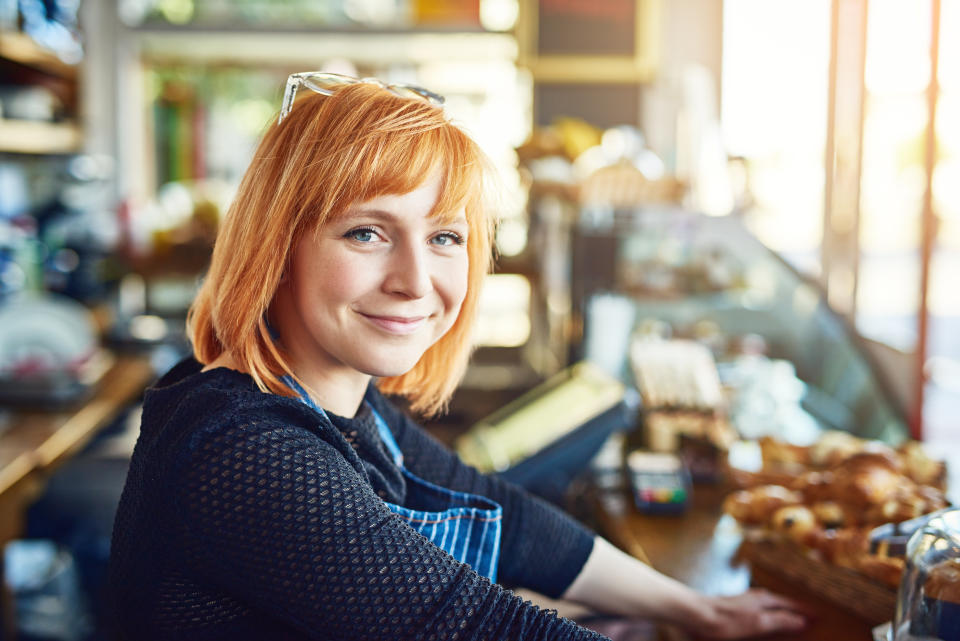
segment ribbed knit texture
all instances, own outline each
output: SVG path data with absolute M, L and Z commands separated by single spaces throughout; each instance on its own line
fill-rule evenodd
M 141 431 L 114 527 L 110 580 L 120 632 L 128 639 L 532 639 L 599 639 L 603 637 L 525 602 L 437 548 L 389 511 L 382 499 L 402 505 L 406 490 L 401 474 L 383 448 L 368 410 L 353 419 L 324 418 L 298 401 L 260 392 L 248 376 L 222 368 L 199 373 L 199 364 L 189 359 L 176 367 L 146 394 Z M 553 597 L 562 593 L 581 569 L 592 548 L 592 534 L 560 512 L 498 478 L 482 475 L 463 464 L 371 387 L 366 398 L 386 420 L 404 453 L 405 465 L 420 477 L 448 488 L 486 495 L 504 507 L 504 532 L 499 575 L 504 583 L 529 587 Z

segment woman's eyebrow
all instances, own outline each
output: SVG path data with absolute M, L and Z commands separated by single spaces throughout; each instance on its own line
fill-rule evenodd
M 358 207 L 356 208 L 348 209 L 344 214 L 345 217 L 352 217 L 365 216 L 373 218 L 388 220 L 395 220 L 399 217 L 386 209 Z
M 398 220 L 401 217 L 390 211 L 377 208 L 368 208 L 360 206 L 360 207 L 349 209 L 343 214 L 343 218 L 362 217 L 366 217 L 383 220 L 389 222 Z M 465 215 L 461 214 L 447 222 L 448 224 L 468 226 L 468 222 Z

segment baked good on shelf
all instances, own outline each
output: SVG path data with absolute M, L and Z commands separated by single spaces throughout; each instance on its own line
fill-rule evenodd
M 831 500 L 824 500 L 812 504 L 810 509 L 818 522 L 826 529 L 831 529 L 840 528 L 854 520 L 851 515 L 848 515 L 848 510 L 839 502 Z
M 947 469 L 944 461 L 936 460 L 929 456 L 922 444 L 916 441 L 909 440 L 902 444 L 897 451 L 902 461 L 907 475 L 918 484 L 934 487 L 942 491 L 946 490 Z
M 805 446 L 799 446 L 768 436 L 764 436 L 758 439 L 762 459 L 767 466 L 806 468 L 810 463 L 810 448 Z
M 948 503 L 942 492 L 930 486 L 922 486 L 914 484 L 904 484 L 899 486 L 881 502 L 870 506 L 864 516 L 864 521 L 872 523 L 885 523 L 892 522 L 896 523 L 915 518 L 946 507 Z
M 821 527 L 812 511 L 808 507 L 801 505 L 791 505 L 780 508 L 774 512 L 770 519 L 770 525 L 774 531 L 797 543 L 803 543 Z
M 725 400 L 714 357 L 706 345 L 690 340 L 666 340 L 637 335 L 632 341 L 630 348 L 630 363 L 638 390 L 643 400 L 645 433 L 648 447 L 655 451 L 677 451 L 683 437 L 702 440 L 725 452 L 736 438 L 736 434 L 727 417 Z
M 768 522 L 775 512 L 781 508 L 792 505 L 798 505 L 802 503 L 802 494 L 777 485 L 767 485 L 739 491 L 728 496 L 724 503 L 724 511 L 732 516 L 739 522 L 750 525 L 760 525 Z
M 812 505 L 821 502 L 834 500 L 836 493 L 834 482 L 834 474 L 830 471 L 817 471 L 815 470 L 806 472 L 796 477 L 789 482 L 790 487 L 802 493 L 804 498 L 804 502 Z
M 833 468 L 833 498 L 864 508 L 882 503 L 897 490 L 902 483 L 910 481 L 898 469 L 898 464 L 892 457 L 884 453 L 860 453 L 847 457 Z
M 924 594 L 931 598 L 956 604 L 960 604 L 960 559 L 954 558 L 943 561 L 932 567 L 924 584 Z
M 856 569 L 862 573 L 870 577 L 878 580 L 889 587 L 894 588 L 898 587 L 906 564 L 902 558 L 866 555 L 860 559 Z
M 822 529 L 812 531 L 803 543 L 809 548 L 816 551 L 822 559 L 835 565 L 855 569 L 870 555 L 869 528 L 848 527 L 850 528 Z
M 814 444 L 809 447 L 809 461 L 812 466 L 823 468 L 832 467 L 848 457 L 861 451 L 862 445 L 862 440 L 846 432 L 840 431 L 826 431 Z
M 942 480 L 946 465 L 930 458 L 918 444 L 906 444 L 896 449 L 883 444 L 829 432 L 817 443 L 807 448 L 783 443 L 771 438 L 761 440 L 760 447 L 764 463 L 774 469 L 794 471 L 781 476 L 783 485 L 766 483 L 729 494 L 724 504 L 724 510 L 749 530 L 751 540 L 802 550 L 811 563 L 823 562 L 853 570 L 891 588 L 897 587 L 904 568 L 904 559 L 889 555 L 889 546 L 877 545 L 871 552 L 870 531 L 879 525 L 906 521 L 947 507 Z
M 886 459 L 898 471 L 919 485 L 927 485 L 945 492 L 947 475 L 946 463 L 930 456 L 921 442 L 908 440 L 895 448 L 875 440 L 865 439 L 840 431 L 831 430 L 823 433 L 813 444 L 806 446 L 795 445 L 770 436 L 761 437 L 757 442 L 761 451 L 762 465 L 762 475 L 769 478 L 771 474 L 798 474 L 808 470 L 831 470 L 855 456 L 870 454 Z

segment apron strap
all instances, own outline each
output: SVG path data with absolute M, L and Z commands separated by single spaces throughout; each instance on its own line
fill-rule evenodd
M 376 422 L 381 440 L 394 459 L 397 465 L 402 467 L 403 461 L 403 454 L 391 431 L 385 421 L 373 406 L 368 404 L 372 412 Z
M 419 478 L 403 467 L 403 455 L 397 442 L 386 422 L 377 410 L 368 403 L 376 423 L 381 441 L 407 479 L 408 494 L 419 492 L 424 496 L 440 497 L 444 504 L 439 511 L 426 511 L 414 510 L 384 501 L 388 509 L 425 537 L 458 560 L 469 565 L 480 574 L 495 582 L 500 553 L 500 542 L 502 530 L 502 507 L 494 501 L 485 497 L 449 490 Z M 326 418 L 326 413 L 291 376 L 285 375 L 280 379 L 298 395 L 300 400 Z M 477 502 L 487 503 L 490 507 L 474 507 Z
M 372 405 L 368 404 L 378 428 L 379 435 L 381 440 L 396 464 L 402 468 L 403 456 L 399 446 L 396 440 L 385 421 Z M 329 420 L 324 410 L 319 406 L 299 383 L 289 375 L 284 375 L 281 379 L 290 389 L 297 393 L 300 400 L 324 417 Z
M 324 410 L 318 406 L 311 396 L 304 389 L 291 375 L 285 375 L 280 378 L 291 390 L 297 393 L 299 400 L 317 412 L 326 419 L 329 419 Z

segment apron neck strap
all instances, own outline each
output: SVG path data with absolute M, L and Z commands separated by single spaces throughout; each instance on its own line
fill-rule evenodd
M 375 420 L 381 440 L 397 465 L 402 467 L 403 455 L 393 435 L 385 421 L 377 410 L 371 405 L 365 402 L 371 411 Z M 328 420 L 329 418 L 324 410 L 316 404 L 314 400 L 298 382 L 289 375 L 284 375 L 281 379 L 290 389 L 296 393 L 299 400 Z

